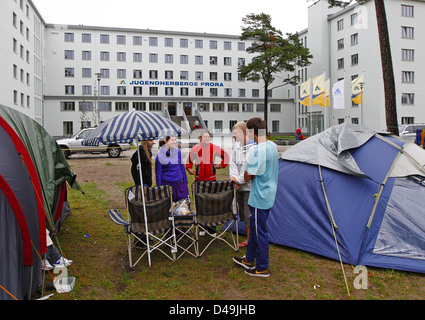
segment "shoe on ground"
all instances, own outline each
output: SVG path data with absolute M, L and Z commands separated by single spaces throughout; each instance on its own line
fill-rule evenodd
M 72 260 L 69 260 L 63 257 L 62 256 L 59 260 L 54 263 L 54 267 L 62 268 L 60 267 L 66 267 L 70 266 L 73 262 Z
M 244 257 L 234 257 L 233 260 L 235 263 L 243 267 L 247 270 L 254 268 L 254 264 L 253 262 L 249 262 L 246 258 L 246 256 L 242 256 Z
M 263 277 L 266 278 L 270 276 L 270 274 L 269 270 L 258 271 L 255 267 L 251 269 L 247 269 L 246 268 L 245 273 L 251 276 L 259 277 Z
M 44 263 L 42 263 L 42 270 L 47 271 L 45 270 L 49 270 L 49 271 L 55 268 L 51 265 L 47 259 L 46 260 L 45 258 Z

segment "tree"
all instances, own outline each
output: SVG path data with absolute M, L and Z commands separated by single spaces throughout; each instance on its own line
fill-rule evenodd
M 383 75 L 385 102 L 385 109 L 387 130 L 395 135 L 399 135 L 397 114 L 396 101 L 396 95 L 394 75 L 391 51 L 386 13 L 384 0 L 374 0 L 377 21 L 379 41 L 380 45 L 381 63 Z M 332 7 L 336 6 L 345 7 L 352 2 L 349 2 L 333 0 L 328 0 L 329 5 Z M 370 0 L 356 0 L 360 4 L 364 4 Z
M 271 25 L 271 16 L 264 13 L 260 14 L 249 14 L 242 19 L 244 25 L 242 28 L 241 40 L 253 40 L 252 45 L 245 50 L 249 53 L 256 54 L 251 63 L 239 66 L 238 71 L 241 77 L 253 81 L 263 80 L 264 84 L 264 119 L 267 129 L 268 115 L 268 97 L 270 86 L 276 79 L 275 74 L 285 71 L 295 74 L 291 77 L 289 76 L 282 80 L 281 86 L 287 84 L 296 85 L 299 81 L 299 77 L 294 73 L 296 66 L 304 67 L 310 64 L 309 60 L 312 56 L 307 48 L 302 45 L 297 34 L 293 34 L 287 33 L 284 39 L 282 32 Z

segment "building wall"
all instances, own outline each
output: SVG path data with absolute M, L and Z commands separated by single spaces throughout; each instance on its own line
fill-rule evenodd
M 0 27 L 2 31 L 0 34 L 0 67 L 2 71 L 0 74 L 0 79 L 2 86 L 0 97 L 0 104 L 2 104 L 20 111 L 42 124 L 43 75 L 43 49 L 44 33 L 43 20 L 30 0 L 9 0 L 7 1 L 2 1 L 0 13 Z
M 72 134 L 77 132 L 81 126 L 83 114 L 80 110 L 80 103 L 85 102 L 96 104 L 98 100 L 111 103 L 110 111 L 101 111 L 101 121 L 132 109 L 135 102 L 145 103 L 146 110 L 150 110 L 150 103 L 161 104 L 161 110 L 152 110 L 164 115 L 166 108 L 171 113 L 174 106 L 176 116 L 183 116 L 185 106 L 191 105 L 190 115 L 195 115 L 198 109 L 211 131 L 230 131 L 233 123 L 250 119 L 255 116 L 262 117 L 263 112 L 257 112 L 257 106 L 263 104 L 264 95 L 262 82 L 253 82 L 238 79 L 237 67 L 241 58 L 248 64 L 253 57 L 244 50 L 249 46 L 249 42 L 243 42 L 236 36 L 163 31 L 78 26 L 46 25 L 46 91 L 45 95 L 46 127 L 53 136 L 71 133 L 65 122 L 72 123 Z M 289 86 L 279 87 L 278 80 L 270 88 L 276 87 L 270 100 L 269 129 L 275 132 L 293 132 L 295 119 L 293 88 Z M 105 86 L 109 87 L 109 95 L 101 91 L 98 98 L 97 94 L 98 86 L 96 74 L 103 69 L 109 70 L 109 77 L 102 76 L 99 83 L 101 88 Z M 97 123 L 90 110 L 85 116 L 85 121 L 90 121 L 90 126 Z M 128 107 L 124 110 L 117 110 L 116 102 L 128 102 Z M 74 102 L 74 106 L 64 112 L 64 102 Z M 65 59 L 65 50 L 74 52 L 73 59 Z M 73 86 L 74 92 L 66 94 L 64 86 Z M 109 43 L 101 43 L 102 35 L 109 35 Z M 66 76 L 64 68 L 72 68 L 73 76 Z M 134 78 L 133 70 L 141 70 L 141 78 Z M 83 52 L 90 52 L 91 57 L 87 60 L 83 59 Z M 118 94 L 118 87 L 125 87 L 125 94 Z M 109 55 L 109 61 L 101 60 L 106 51 Z M 117 61 L 119 55 L 125 54 L 125 61 Z M 181 71 L 187 72 L 187 79 L 181 79 Z M 140 43 L 134 44 L 133 37 L 140 37 Z M 135 87 L 141 87 L 141 94 L 134 93 Z M 118 37 L 125 40 L 125 44 L 117 44 Z M 83 36 L 90 37 L 90 42 L 82 42 Z M 134 61 L 133 54 L 137 54 L 141 61 Z M 89 87 L 90 91 L 83 93 L 83 86 Z M 217 47 L 210 48 L 210 41 L 216 43 Z M 152 70 L 158 74 L 156 78 L 151 77 Z M 187 42 L 187 47 L 181 47 L 181 41 Z M 215 73 L 218 78 L 211 78 L 209 73 Z M 73 37 L 73 41 L 65 41 L 65 37 Z M 83 76 L 83 67 L 90 72 Z M 154 53 L 157 59 L 153 63 L 151 57 Z M 152 45 L 152 38 L 156 38 L 156 45 Z M 210 59 L 216 59 L 216 64 L 211 64 Z M 211 91 L 216 89 L 216 96 L 211 95 Z M 273 121 L 278 122 L 278 127 L 273 127 Z M 232 112 L 232 106 L 237 106 L 236 110 Z M 231 80 L 224 76 L 231 75 Z M 279 80 L 287 75 L 280 75 Z M 153 95 L 150 90 L 157 90 Z M 239 90 L 245 90 L 243 95 Z M 180 91 L 187 90 L 187 94 Z M 242 44 L 242 48 L 237 47 Z

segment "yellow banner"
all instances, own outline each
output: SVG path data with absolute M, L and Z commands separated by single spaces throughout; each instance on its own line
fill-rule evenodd
M 359 104 L 362 103 L 363 97 L 362 98 L 363 94 L 362 86 L 364 82 L 364 74 L 362 74 L 351 82 L 352 90 L 352 100 L 355 104 Z
M 311 78 L 305 82 L 300 85 L 300 102 L 302 105 L 309 106 L 311 105 L 310 93 L 311 79 Z
M 324 74 L 312 78 L 314 79 L 312 80 L 313 86 L 313 98 L 312 103 L 317 105 L 324 106 L 325 100 L 324 96 L 325 94 L 325 87 Z

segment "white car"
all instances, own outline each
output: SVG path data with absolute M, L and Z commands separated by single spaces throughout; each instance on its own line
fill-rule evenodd
M 86 146 L 81 143 L 95 128 L 85 128 L 80 131 L 76 134 L 70 138 L 60 139 L 56 141 L 62 150 L 66 159 L 70 158 L 71 154 L 80 153 L 107 153 L 109 157 L 116 158 L 120 156 L 123 151 L 130 150 L 132 145 L 127 143 L 118 144 L 114 143 L 108 145 L 101 143 L 97 146 Z
M 425 130 L 425 124 L 409 124 L 405 125 L 400 125 L 399 128 L 399 137 L 407 141 L 415 141 L 416 137 L 416 134 L 417 130 Z

